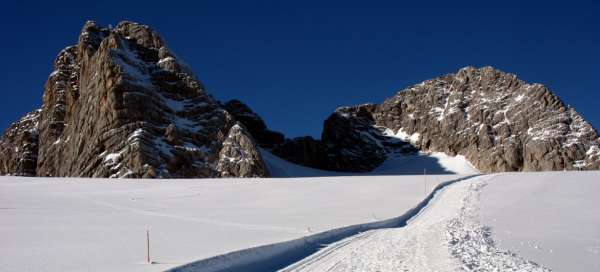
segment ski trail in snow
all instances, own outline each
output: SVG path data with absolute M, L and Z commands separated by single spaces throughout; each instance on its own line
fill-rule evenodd
M 482 176 L 456 183 L 438 192 L 430 203 L 404 227 L 373 230 L 350 237 L 327 246 L 314 254 L 280 271 L 362 271 L 367 272 L 386 271 L 551 271 L 532 262 L 523 259 L 513 253 L 496 248 L 490 236 L 490 229 L 480 226 L 478 218 L 478 203 L 479 191 L 492 176 Z
M 478 180 L 471 183 L 469 189 L 464 197 L 462 201 L 462 206 L 457 217 L 449 221 L 446 227 L 447 233 L 449 240 L 449 246 L 451 254 L 461 262 L 460 271 L 524 271 L 547 272 L 552 270 L 536 263 L 525 259 L 510 251 L 497 248 L 492 237 L 492 232 L 490 228 L 486 226 L 482 226 L 479 221 L 480 216 L 479 211 L 479 198 L 481 189 L 488 185 L 482 180 Z
M 318 263 L 319 259 L 324 259 L 335 256 L 341 250 L 347 246 L 355 246 L 359 243 L 371 241 L 370 235 L 378 234 L 372 230 L 401 229 L 413 218 L 425 210 L 432 203 L 435 196 L 446 187 L 463 180 L 471 179 L 476 176 L 466 176 L 438 184 L 429 195 L 416 206 L 397 217 L 385 220 L 342 227 L 292 240 L 240 250 L 189 263 L 169 270 L 171 272 L 204 271 L 224 272 L 253 271 L 277 271 L 298 264 L 309 266 L 308 261 Z M 319 252 L 323 253 L 323 249 L 332 252 L 317 256 L 313 253 Z

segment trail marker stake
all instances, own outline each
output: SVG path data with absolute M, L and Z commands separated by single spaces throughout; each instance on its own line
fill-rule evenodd
M 148 264 L 151 264 L 150 255 L 150 245 L 149 230 L 147 230 L 146 233 L 146 260 Z

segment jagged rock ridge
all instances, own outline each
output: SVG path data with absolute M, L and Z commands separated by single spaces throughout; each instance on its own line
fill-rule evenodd
M 262 119 L 260 116 L 253 111 L 245 104 L 238 100 L 234 99 L 225 103 L 223 107 L 241 123 L 245 126 L 248 131 L 255 139 L 258 145 L 269 148 L 280 144 L 284 142 L 284 135 L 281 133 L 267 129 L 266 123 Z
M 8 173 L 23 176 L 31 176 L 35 175 L 36 171 L 38 151 L 38 130 L 39 116 L 41 111 L 37 110 L 28 114 L 10 126 L 5 132 L 2 141 L 0 141 L 0 166 L 0 173 Z
M 594 170 L 600 168 L 600 139 L 596 130 L 571 107 L 564 104 L 559 98 L 543 85 L 525 83 L 512 74 L 503 72 L 490 67 L 477 68 L 465 67 L 457 72 L 426 81 L 401 91 L 381 104 L 365 104 L 357 106 L 339 108 L 325 121 L 321 140 L 304 137 L 289 139 L 273 148 L 273 153 L 291 161 L 304 165 L 329 170 L 359 172 L 370 171 L 377 167 L 392 153 L 410 154 L 419 150 L 427 152 L 444 152 L 450 155 L 463 155 L 482 172 L 570 170 Z
M 453 74 L 447 75 L 418 84 L 401 91 L 381 104 L 340 108 L 330 118 L 345 119 L 354 124 L 361 124 L 356 130 L 344 133 L 362 141 L 340 148 L 356 160 L 356 164 L 367 170 L 373 169 L 372 159 L 361 160 L 361 158 L 386 153 L 378 152 L 377 143 L 384 143 L 394 138 L 403 140 L 424 151 L 438 151 L 453 155 L 463 155 L 482 172 L 570 170 L 600 169 L 600 141 L 597 131 L 572 108 L 566 105 L 546 87 L 540 84 L 528 84 L 518 79 L 515 75 L 487 67 L 480 68 L 466 67 Z M 327 123 L 322 137 L 326 139 Z M 386 139 L 382 142 L 376 138 L 382 136 Z M 360 110 L 366 107 L 370 110 Z
M 377 167 L 392 153 L 413 153 L 419 151 L 440 151 L 452 155 L 463 155 L 482 172 L 600 169 L 600 141 L 597 131 L 578 114 L 543 85 L 525 83 L 514 75 L 488 67 L 479 68 L 470 67 L 409 87 L 382 103 L 339 108 L 326 120 L 320 140 L 309 137 L 286 139 L 283 134 L 268 129 L 264 121 L 246 105 L 236 100 L 221 104 L 210 96 L 188 67 L 173 55 L 158 34 L 146 26 L 130 22 L 123 22 L 113 29 L 101 27 L 90 21 L 84 25 L 77 44 L 61 51 L 45 86 L 42 107 L 9 126 L 0 142 L 0 174 L 50 176 L 164 178 L 189 177 L 259 177 L 268 175 L 257 144 L 283 158 L 306 166 L 335 171 L 367 172 Z
M 2 148 L 2 167 L 0 174 L 51 176 L 163 178 L 212 177 L 226 176 L 243 177 L 260 177 L 268 174 L 253 139 L 238 122 L 209 95 L 187 66 L 181 62 L 172 54 L 158 34 L 146 26 L 130 22 L 122 22 L 115 29 L 104 28 L 89 20 L 83 27 L 77 45 L 64 49 L 55 60 L 55 70 L 49 77 L 45 87 L 42 108 L 11 127 L 0 144 Z M 9 152 L 7 148 L 20 148 L 14 152 Z

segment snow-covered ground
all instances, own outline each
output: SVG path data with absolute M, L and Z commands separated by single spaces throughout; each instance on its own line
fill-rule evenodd
M 357 271 L 372 272 L 379 271 L 456 271 L 460 264 L 458 258 L 453 257 L 448 247 L 450 238 L 446 233 L 446 226 L 454 219 L 459 217 L 463 203 L 463 198 L 468 195 L 471 182 L 462 182 L 450 186 L 436 194 L 432 202 L 411 220 L 405 227 L 371 230 L 345 239 L 329 245 L 312 255 L 283 269 L 282 271 L 330 271 L 334 272 Z
M 491 227 L 493 237 L 500 247 L 513 251 L 526 258 L 542 264 L 556 271 L 600 271 L 600 172 L 596 171 L 590 172 L 553 172 L 531 173 L 507 173 L 493 177 L 481 193 L 481 207 L 483 224 Z
M 349 225 L 372 222 L 402 215 L 423 200 L 428 192 L 440 182 L 455 179 L 458 175 L 438 175 L 426 177 L 422 176 L 393 176 L 266 179 L 160 180 L 121 180 L 0 177 L 0 271 L 160 271 L 187 263 L 241 249 L 290 240 Z M 150 230 L 152 265 L 145 264 L 145 233 Z
M 596 196 L 600 191 L 600 172 L 547 172 L 543 173 L 506 173 L 482 176 L 455 182 L 431 194 L 435 186 L 465 177 L 460 175 L 367 176 L 253 179 L 163 180 L 121 180 L 0 177 L 0 271 L 158 271 L 178 267 L 183 271 L 203 271 L 207 264 L 216 271 L 247 271 L 238 265 L 248 263 L 254 268 L 267 264 L 293 271 L 403 271 L 495 271 L 598 271 L 600 265 L 600 201 Z M 282 176 L 321 175 L 321 171 L 283 163 L 275 158 L 266 158 L 267 166 L 280 166 Z M 152 264 L 145 264 L 145 231 L 150 229 Z M 457 169 L 467 170 L 459 163 Z
M 547 172 L 543 173 L 509 173 L 481 176 L 455 183 L 438 192 L 432 201 L 404 227 L 372 230 L 349 237 L 326 246 L 317 252 L 287 267 L 284 271 L 585 271 L 598 271 L 600 266 L 600 200 L 595 196 L 600 190 L 600 172 Z

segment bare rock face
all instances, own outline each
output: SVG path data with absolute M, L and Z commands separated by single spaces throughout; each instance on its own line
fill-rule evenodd
M 323 169 L 356 172 L 368 172 L 379 166 L 391 153 L 413 153 L 419 150 L 443 152 L 449 155 L 463 155 L 482 172 L 570 170 L 600 170 L 600 140 L 597 132 L 572 108 L 566 105 L 542 84 L 528 84 L 520 80 L 514 75 L 488 67 L 478 68 L 466 67 L 456 73 L 423 82 L 401 91 L 380 105 L 370 104 L 339 108 L 325 121 L 321 142 L 327 159 L 318 162 L 298 160 L 294 162 Z M 297 158 L 301 152 L 288 147 L 283 158 Z
M 40 111 L 34 111 L 12 124 L 5 132 L 3 137 L 0 141 L 0 175 L 35 176 L 36 170 L 36 165 L 38 153 L 38 126 Z
M 230 100 L 224 104 L 224 108 L 237 119 L 241 123 L 248 129 L 248 131 L 260 146 L 269 150 L 274 154 L 289 161 L 306 166 L 317 168 L 325 168 L 327 165 L 327 155 L 324 144 L 320 141 L 316 140 L 309 136 L 290 139 L 286 139 L 282 133 L 274 131 L 268 129 L 266 124 L 260 116 L 250 109 L 250 107 L 238 100 Z
M 372 104 L 366 104 L 358 106 L 338 108 L 324 123 L 324 128 L 322 134 L 322 141 L 325 145 L 328 156 L 327 160 L 326 169 L 342 171 L 360 172 L 371 171 L 382 163 L 387 158 L 386 151 L 382 143 L 384 139 L 380 132 L 374 125 L 374 121 L 372 117 L 372 112 L 376 109 L 376 105 Z
M 282 158 L 295 163 L 298 164 L 310 167 L 322 169 L 326 169 L 328 162 L 328 156 L 326 146 L 319 140 L 314 139 L 309 136 L 304 136 L 291 139 L 287 139 L 281 144 L 276 146 L 272 149 L 272 153 Z
M 219 153 L 219 159 L 217 167 L 221 177 L 262 177 L 269 176 L 261 156 L 255 146 L 251 135 L 239 124 L 235 124 L 229 131 L 227 138 L 223 143 L 223 147 Z
M 560 99 L 544 86 L 539 84 L 528 84 L 518 79 L 515 75 L 499 71 L 489 67 L 478 68 L 466 67 L 456 73 L 423 82 L 400 92 L 377 107 L 372 116 L 376 126 L 388 128 L 394 132 L 409 136 L 413 141 L 415 146 L 422 150 L 439 151 L 452 155 L 463 155 L 482 172 L 599 169 L 600 153 L 598 133 L 572 108 L 564 104 Z
M 442 152 L 452 155 L 463 155 L 482 172 L 600 169 L 600 139 L 597 131 L 572 108 L 566 105 L 544 85 L 524 83 L 514 75 L 488 67 L 479 68 L 467 67 L 457 72 L 420 83 L 401 91 L 381 104 L 367 104 L 337 109 L 325 122 L 320 141 L 309 137 L 285 139 L 283 134 L 268 129 L 264 121 L 246 105 L 236 99 L 221 105 L 210 96 L 188 66 L 176 58 L 158 34 L 146 26 L 130 22 L 121 22 L 115 29 L 104 28 L 91 21 L 84 25 L 77 44 L 61 51 L 54 63 L 54 68 L 45 85 L 42 108 L 27 115 L 9 127 L 0 141 L 0 175 L 156 178 L 228 177 L 260 177 L 269 176 L 257 144 L 290 161 L 315 168 L 338 171 L 365 172 L 375 169 L 392 153 L 413 153 L 419 150 Z
M 224 104 L 224 108 L 246 127 L 259 145 L 264 147 L 271 148 L 283 143 L 285 138 L 283 134 L 275 131 L 269 130 L 261 117 L 253 111 L 245 104 L 238 100 L 230 100 Z
M 39 176 L 114 177 L 149 178 L 180 178 L 234 176 L 263 176 L 267 174 L 252 138 L 234 137 L 244 152 L 230 153 L 232 128 L 236 123 L 235 118 L 224 109 L 207 93 L 188 67 L 173 55 L 158 34 L 146 26 L 130 22 L 122 22 L 114 29 L 103 28 L 92 22 L 87 22 L 83 28 L 77 45 L 63 50 L 55 60 L 55 70 L 50 76 L 45 87 L 42 110 L 39 114 L 39 132 L 37 164 L 34 173 Z M 226 168 L 218 167 L 226 155 L 228 159 L 233 159 Z M 2 154 L 3 160 L 12 161 L 4 165 L 13 165 L 15 159 Z M 239 126 L 234 130 L 241 135 L 246 135 L 245 128 Z M 12 140 L 3 140 L 1 146 L 9 145 Z M 12 168 L 6 168 L 7 173 L 18 173 Z

